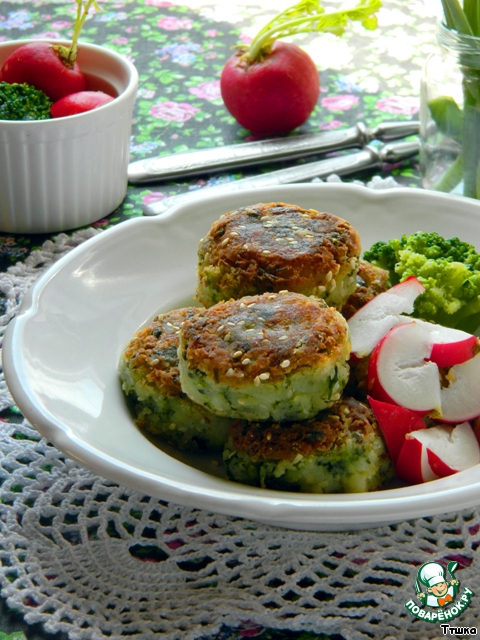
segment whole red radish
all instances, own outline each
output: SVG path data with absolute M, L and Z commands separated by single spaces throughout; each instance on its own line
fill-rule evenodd
M 84 91 L 86 87 L 86 78 L 76 62 L 78 37 L 92 3 L 98 10 L 97 0 L 76 0 L 77 12 L 71 45 L 67 47 L 63 45 L 45 42 L 31 42 L 21 46 L 8 57 L 0 70 L 0 80 L 9 83 L 26 83 L 42 91 L 54 102 L 69 94 Z
M 299 126 L 305 122 L 315 107 L 318 98 L 320 87 L 319 74 L 315 64 L 309 55 L 295 44 L 277 41 L 273 45 L 269 54 L 262 60 L 254 61 L 249 64 L 242 58 L 242 53 L 238 52 L 228 60 L 223 70 L 221 78 L 221 92 L 226 107 L 236 120 L 245 128 L 259 135 L 273 135 L 287 132 Z
M 101 91 L 83 91 L 71 94 L 62 98 L 53 104 L 50 109 L 51 116 L 54 118 L 69 116 L 79 114 L 97 108 L 113 100 L 113 97 Z
M 320 85 L 318 70 L 309 55 L 293 43 L 278 42 L 278 39 L 300 33 L 324 31 L 342 35 L 349 20 L 358 20 L 368 29 L 375 29 L 377 25 L 375 13 L 381 6 L 381 0 L 361 0 L 355 8 L 336 12 L 327 13 L 319 0 L 302 0 L 295 5 L 280 13 L 256 35 L 249 46 L 238 45 L 237 51 L 227 62 L 222 72 L 220 83 L 222 98 L 228 110 L 241 125 L 257 135 L 263 136 L 285 133 L 303 124 L 314 109 L 319 95 Z
M 15 50 L 6 60 L 0 71 L 0 81 L 11 83 L 26 83 L 42 91 L 54 102 L 69 94 L 85 90 L 86 86 L 85 76 L 76 62 L 67 65 L 58 52 L 57 46 L 46 42 L 33 42 L 24 45 Z

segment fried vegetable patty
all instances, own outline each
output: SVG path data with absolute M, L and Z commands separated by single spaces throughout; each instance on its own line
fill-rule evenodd
M 198 281 L 196 296 L 202 305 L 208 307 L 218 302 L 266 292 L 276 292 L 288 290 L 325 299 L 329 305 L 341 308 L 356 286 L 356 278 L 361 250 L 360 239 L 357 230 L 343 219 L 331 214 L 280 202 L 276 203 L 261 203 L 226 213 L 212 225 L 208 235 L 199 242 L 197 271 Z
M 225 443 L 231 421 L 214 415 L 203 406 L 198 405 L 191 401 L 181 389 L 178 362 L 179 333 L 181 324 L 199 313 L 198 309 L 192 307 L 175 310 L 158 316 L 147 326 L 136 333 L 123 352 L 119 364 L 119 372 L 123 390 L 132 401 L 136 424 L 152 434 L 159 435 L 178 448 L 193 450 L 221 449 Z
M 308 421 L 280 423 L 276 422 L 253 422 L 235 421 L 232 425 L 223 456 L 228 478 L 242 483 L 270 489 L 315 493 L 352 493 L 376 490 L 393 477 L 393 466 L 373 413 L 369 407 L 351 398 L 344 398 Z
M 320 300 L 285 291 L 278 293 L 268 293 L 219 303 L 186 319 L 180 330 L 179 364 L 182 389 L 191 399 L 219 415 L 256 420 L 289 420 L 309 418 L 339 399 L 348 377 L 350 345 L 347 322 L 336 309 L 327 306 Z
M 388 280 L 389 276 L 389 272 L 379 267 L 377 267 L 364 260 L 360 260 L 356 281 L 356 287 L 353 293 L 349 297 L 341 310 L 343 316 L 348 319 L 363 306 L 372 299 L 389 288 Z

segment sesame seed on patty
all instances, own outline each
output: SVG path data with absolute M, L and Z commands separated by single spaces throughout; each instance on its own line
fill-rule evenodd
M 206 237 L 200 241 L 199 250 L 197 297 L 202 304 L 209 306 L 219 301 L 267 292 L 278 292 L 284 289 L 318 297 L 331 298 L 330 303 L 340 308 L 355 286 L 355 279 L 361 248 L 359 236 L 355 228 L 346 221 L 334 215 L 283 203 L 261 203 L 226 213 L 214 223 Z M 345 284 L 345 293 L 340 285 Z
M 123 357 L 131 369 L 144 376 L 146 381 L 154 385 L 164 393 L 172 395 L 181 395 L 182 391 L 180 383 L 177 352 L 179 340 L 178 333 L 184 321 L 193 317 L 200 309 L 189 307 L 171 311 L 166 314 L 159 315 L 147 326 L 137 332 L 125 349 Z
M 221 382 L 226 376 L 228 371 L 242 372 L 241 385 L 247 380 L 253 380 L 262 375 L 259 380 L 269 379 L 273 381 L 284 376 L 286 371 L 290 373 L 307 367 L 318 366 L 326 359 L 331 360 L 343 352 L 348 341 L 348 327 L 338 312 L 321 301 L 285 291 L 279 294 L 266 294 L 220 303 L 193 316 L 184 323 L 181 330 L 181 342 L 184 357 L 190 368 L 197 369 Z M 218 328 L 231 325 L 227 332 Z M 261 327 L 261 332 L 251 331 Z M 230 340 L 225 340 L 227 334 Z

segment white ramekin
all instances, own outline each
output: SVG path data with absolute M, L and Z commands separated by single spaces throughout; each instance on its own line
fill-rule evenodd
M 0 231 L 16 233 L 46 233 L 72 229 L 87 225 L 109 214 L 117 208 L 125 197 L 127 188 L 127 172 L 133 107 L 138 83 L 138 74 L 133 64 L 124 57 L 104 47 L 81 42 L 77 58 L 80 68 L 86 73 L 112 85 L 118 95 L 114 100 L 96 109 L 80 114 L 57 119 L 34 121 L 0 121 Z M 31 40 L 0 42 L 0 65 L 17 48 Z

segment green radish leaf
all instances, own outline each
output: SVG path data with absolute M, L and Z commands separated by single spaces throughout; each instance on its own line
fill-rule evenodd
M 327 32 L 340 36 L 344 34 L 348 21 L 359 21 L 368 31 L 377 28 L 377 18 L 375 14 L 382 6 L 381 0 L 362 0 L 352 9 L 348 9 L 327 13 L 319 0 L 301 0 L 298 3 L 280 13 L 264 26 L 254 38 L 249 48 L 245 50 L 244 57 L 248 62 L 252 62 L 267 54 L 277 39 L 302 33 Z M 237 47 L 243 51 L 244 46 Z
M 447 193 L 452 192 L 463 179 L 463 171 L 464 171 L 462 154 L 461 153 L 443 174 L 439 180 L 431 187 L 435 190 Z M 473 331 L 474 333 L 478 326 L 477 324 Z M 464 327 L 463 330 L 468 331 Z
M 96 11 L 100 11 L 100 8 L 96 0 L 75 0 L 77 5 L 76 17 L 74 27 L 72 41 L 69 51 L 68 58 L 73 63 L 77 54 L 77 45 L 81 30 L 92 5 Z
M 432 117 L 440 132 L 456 140 L 461 140 L 463 125 L 463 112 L 453 98 L 449 96 L 440 96 L 429 101 L 428 106 Z
M 473 35 L 472 30 L 465 14 L 458 0 L 441 0 L 445 16 L 447 27 L 455 30 L 460 33 Z
M 452 13 L 451 14 L 450 8 L 447 2 L 443 2 L 443 0 L 442 1 L 443 8 L 445 19 L 445 25 L 450 29 L 454 29 L 455 25 Z
M 464 0 L 464 13 L 472 31 L 473 35 L 478 36 L 480 35 L 480 5 L 478 0 Z

